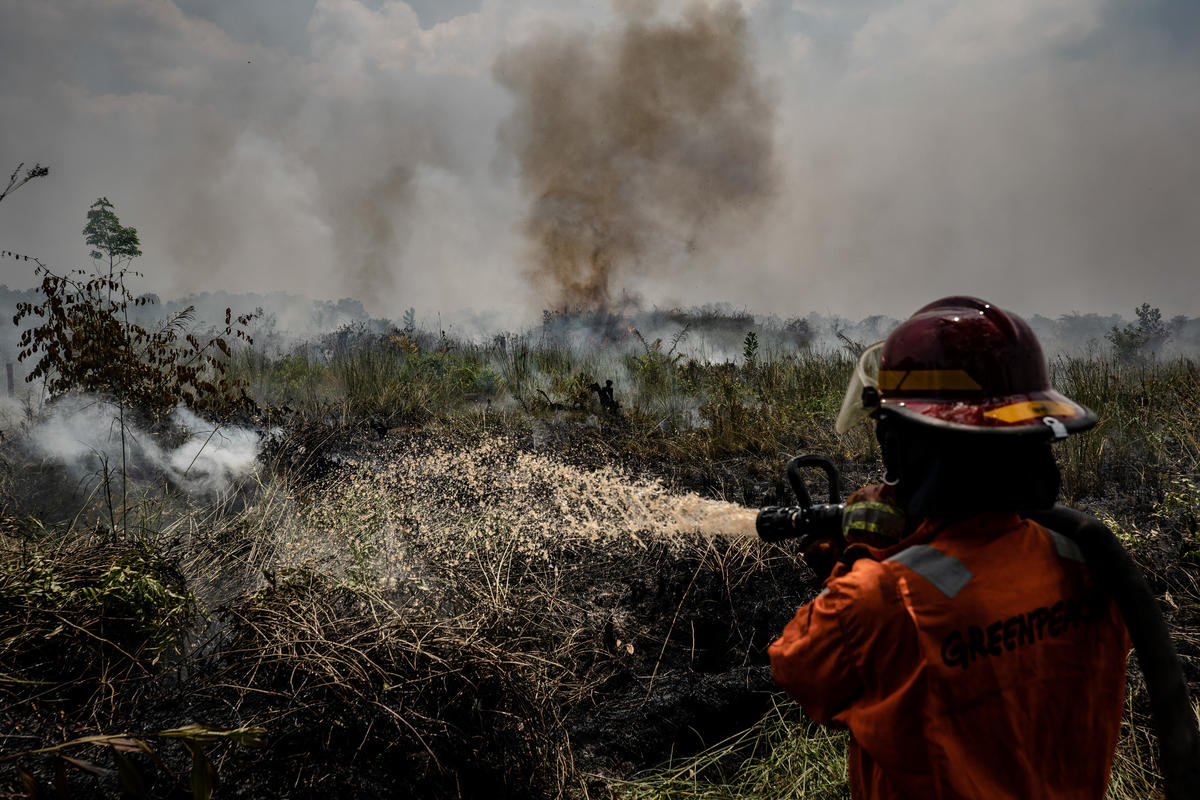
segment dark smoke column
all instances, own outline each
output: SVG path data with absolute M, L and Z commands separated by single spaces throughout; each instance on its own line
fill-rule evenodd
M 496 79 L 514 94 L 517 108 L 501 129 L 502 145 L 515 156 L 531 205 L 523 226 L 537 254 L 530 277 L 551 290 L 550 302 L 575 307 L 604 308 L 622 274 L 668 269 L 704 247 L 705 237 L 733 214 L 753 214 L 771 195 L 773 110 L 757 82 L 750 59 L 745 18 L 736 3 L 711 6 L 696 3 L 676 22 L 625 17 L 620 32 L 597 35 L 549 33 L 502 55 L 495 66 Z

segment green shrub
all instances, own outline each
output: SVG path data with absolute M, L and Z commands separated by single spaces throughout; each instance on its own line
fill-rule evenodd
M 104 637 L 127 651 L 155 658 L 179 643 L 184 629 L 198 609 L 197 601 L 175 569 L 162 555 L 147 546 L 136 545 L 131 547 L 105 547 L 88 551 L 45 551 L 39 548 L 28 549 L 13 559 L 0 563 L 0 599 L 46 614 L 64 614 L 93 624 L 104 631 Z

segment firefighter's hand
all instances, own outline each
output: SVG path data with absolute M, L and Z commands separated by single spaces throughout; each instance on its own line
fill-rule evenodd
M 887 548 L 904 536 L 906 520 L 904 512 L 896 503 L 893 487 L 885 484 L 876 484 L 864 487 L 853 493 L 847 501 L 842 514 L 842 529 L 838 535 L 815 538 L 802 544 L 801 551 L 806 561 L 822 583 L 831 573 L 848 545 Z
M 831 573 L 846 545 L 846 540 L 839 534 L 835 537 L 815 538 L 803 544 L 801 553 L 806 563 L 815 574 L 819 582 L 823 582 Z
M 902 539 L 906 529 L 906 517 L 895 496 L 894 487 L 886 484 L 872 484 L 859 489 L 848 498 L 843 513 L 843 534 L 849 543 L 878 548 L 888 547 Z

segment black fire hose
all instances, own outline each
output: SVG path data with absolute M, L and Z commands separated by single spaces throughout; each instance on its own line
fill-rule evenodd
M 1193 800 L 1200 797 L 1200 735 L 1181 667 L 1165 623 L 1149 587 L 1139 569 L 1114 535 L 1101 521 L 1081 512 L 1057 504 L 1052 509 L 1026 515 L 1036 522 L 1072 540 L 1080 547 L 1096 585 L 1111 592 L 1129 631 L 1149 694 L 1153 724 L 1159 745 L 1159 760 L 1167 800 Z

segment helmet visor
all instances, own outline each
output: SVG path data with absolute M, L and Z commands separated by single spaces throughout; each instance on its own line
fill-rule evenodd
M 864 388 L 878 389 L 878 379 L 884 342 L 880 341 L 866 348 L 862 353 L 854 369 L 835 424 L 836 433 L 844 434 L 865 419 L 878 408 L 878 402 L 868 407 L 863 402 Z

